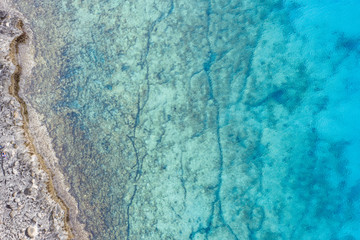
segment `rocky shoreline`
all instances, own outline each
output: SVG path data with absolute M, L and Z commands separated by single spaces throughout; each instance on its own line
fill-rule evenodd
M 75 201 L 68 192 L 69 187 L 64 184 L 63 176 L 57 167 L 57 161 L 51 145 L 46 129 L 39 121 L 39 117 L 31 107 L 26 104 L 26 98 L 21 95 L 21 87 L 23 80 L 30 76 L 33 63 L 31 61 L 31 32 L 28 28 L 21 14 L 11 9 L 4 3 L 0 3 L 0 136 L 1 160 L 0 183 L 0 239 L 89 239 L 88 233 L 83 230 L 83 226 L 76 221 L 77 208 Z

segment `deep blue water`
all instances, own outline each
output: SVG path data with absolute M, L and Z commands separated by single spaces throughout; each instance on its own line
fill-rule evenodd
M 37 66 L 34 70 L 34 78 L 26 91 L 33 106 L 45 117 L 44 122 L 48 128 L 63 170 L 72 188 L 70 192 L 79 201 L 80 219 L 96 239 L 285 239 L 348 240 L 360 239 L 360 28 L 360 2 L 353 0 L 333 0 L 285 1 L 278 0 L 230 1 L 73 1 L 14 1 L 31 23 L 34 32 Z

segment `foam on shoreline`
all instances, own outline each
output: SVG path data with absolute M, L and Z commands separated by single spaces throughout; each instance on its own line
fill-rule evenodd
M 89 234 L 83 229 L 84 225 L 79 223 L 76 218 L 78 212 L 76 200 L 68 193 L 69 187 L 65 183 L 64 177 L 58 167 L 58 160 L 52 147 L 51 141 L 46 128 L 41 122 L 40 117 L 30 105 L 25 95 L 22 95 L 21 89 L 32 76 L 31 71 L 35 64 L 33 59 L 34 51 L 32 41 L 32 32 L 27 21 L 22 14 L 13 9 L 7 1 L 0 3 L 0 8 L 4 10 L 9 14 L 19 18 L 17 26 L 22 33 L 14 39 L 10 45 L 10 58 L 15 67 L 15 70 L 11 77 L 11 84 L 8 89 L 10 94 L 20 103 L 20 108 L 23 121 L 22 127 L 24 132 L 24 136 L 27 141 L 26 145 L 30 152 L 36 156 L 41 168 L 48 176 L 46 184 L 48 191 L 53 199 L 61 208 L 64 212 L 64 227 L 68 234 L 68 239 L 89 239 Z

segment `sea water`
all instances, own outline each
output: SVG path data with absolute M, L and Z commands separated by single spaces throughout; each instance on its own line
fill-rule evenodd
M 239 239 L 284 239 L 351 240 L 360 239 L 360 17 L 360 2 L 355 0 L 208 0 L 134 0 L 58 0 L 14 0 L 15 6 L 28 18 L 34 33 L 36 67 L 32 81 L 22 90 L 47 126 L 63 171 L 71 187 L 70 192 L 79 202 L 80 219 L 95 239 Z

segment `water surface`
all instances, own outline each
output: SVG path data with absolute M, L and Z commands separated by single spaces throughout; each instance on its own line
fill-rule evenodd
M 32 81 L 25 90 L 31 104 L 45 117 L 44 121 L 50 133 L 63 170 L 71 186 L 71 193 L 79 203 L 80 219 L 95 239 L 333 239 L 360 239 L 359 225 L 360 221 L 360 149 L 359 130 L 360 116 L 359 58 L 360 46 L 360 4 L 354 0 L 337 1 L 333 0 L 289 1 L 272 0 L 170 1 L 109 1 L 63 0 L 59 1 L 13 0 L 30 21 L 34 32 L 37 64 Z

